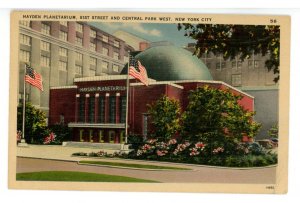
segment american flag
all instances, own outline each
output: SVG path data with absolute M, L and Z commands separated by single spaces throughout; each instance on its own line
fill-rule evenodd
M 26 68 L 25 81 L 36 87 L 42 91 L 43 91 L 42 76 L 39 74 L 31 67 L 27 64 L 25 66 Z
M 136 60 L 133 56 L 130 56 L 129 63 L 129 75 L 130 75 L 139 80 L 148 87 L 149 83 L 146 69 L 145 68 L 140 62 L 141 61 Z

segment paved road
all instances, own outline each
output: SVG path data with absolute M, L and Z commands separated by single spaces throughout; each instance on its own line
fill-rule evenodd
M 51 160 L 27 158 L 17 158 L 17 173 L 25 172 L 46 171 L 78 171 L 114 175 L 118 175 L 151 180 L 168 183 L 236 183 L 259 184 L 274 184 L 276 175 L 276 167 L 272 167 L 255 169 L 246 169 L 241 170 L 237 169 L 220 168 L 200 166 L 189 166 L 194 170 L 188 171 L 154 171 L 144 170 L 124 169 L 104 167 L 94 166 L 88 166 L 78 165 L 77 162 Z M 182 165 L 182 167 L 187 167 L 186 165 Z

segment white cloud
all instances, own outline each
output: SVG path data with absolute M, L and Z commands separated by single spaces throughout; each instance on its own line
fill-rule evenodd
M 136 32 L 143 34 L 147 34 L 146 35 L 158 37 L 162 35 L 160 30 L 154 29 L 147 29 L 140 23 L 109 23 L 104 25 L 110 28 L 115 29 L 129 28 L 135 31 Z

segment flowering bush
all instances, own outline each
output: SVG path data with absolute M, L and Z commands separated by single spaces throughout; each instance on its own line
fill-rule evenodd
M 157 139 L 146 140 L 146 144 L 141 145 L 136 151 L 131 152 L 127 158 L 132 158 L 154 160 L 189 163 L 203 164 L 223 166 L 235 166 L 240 167 L 259 166 L 263 166 L 277 163 L 277 154 L 270 154 L 263 153 L 262 148 L 254 144 L 236 143 L 225 143 L 219 140 L 215 140 L 212 142 L 197 141 L 199 142 L 180 141 L 173 139 L 168 140 L 165 142 L 158 141 Z M 266 156 L 266 160 L 264 159 Z
M 44 140 L 43 144 L 50 144 L 54 142 L 55 142 L 56 135 L 52 132 L 48 135 L 48 136 L 44 138 Z

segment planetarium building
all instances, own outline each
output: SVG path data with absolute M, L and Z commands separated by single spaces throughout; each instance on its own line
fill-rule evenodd
M 73 86 L 68 86 L 52 87 L 50 91 L 50 100 L 49 125 L 60 123 L 64 123 L 73 129 L 73 142 L 114 143 L 125 143 L 125 134 L 127 89 L 126 85 L 127 77 L 127 67 L 125 67 L 120 75 L 111 75 L 75 78 Z M 211 75 L 205 64 L 195 56 L 184 49 L 170 45 L 160 45 L 158 46 L 153 46 L 138 54 L 134 57 L 141 62 L 147 71 L 149 79 L 149 86 L 144 85 L 133 78 L 130 78 L 129 92 L 128 97 L 128 135 L 133 134 L 145 137 L 149 134 L 151 126 L 149 122 L 148 108 L 147 105 L 153 103 L 164 95 L 170 98 L 177 99 L 180 103 L 184 111 L 188 104 L 188 96 L 190 91 L 202 86 L 207 85 L 213 88 L 223 89 L 227 89 L 236 94 L 244 96 L 239 103 L 246 109 L 254 111 L 254 98 L 251 96 L 223 82 L 213 80 Z

